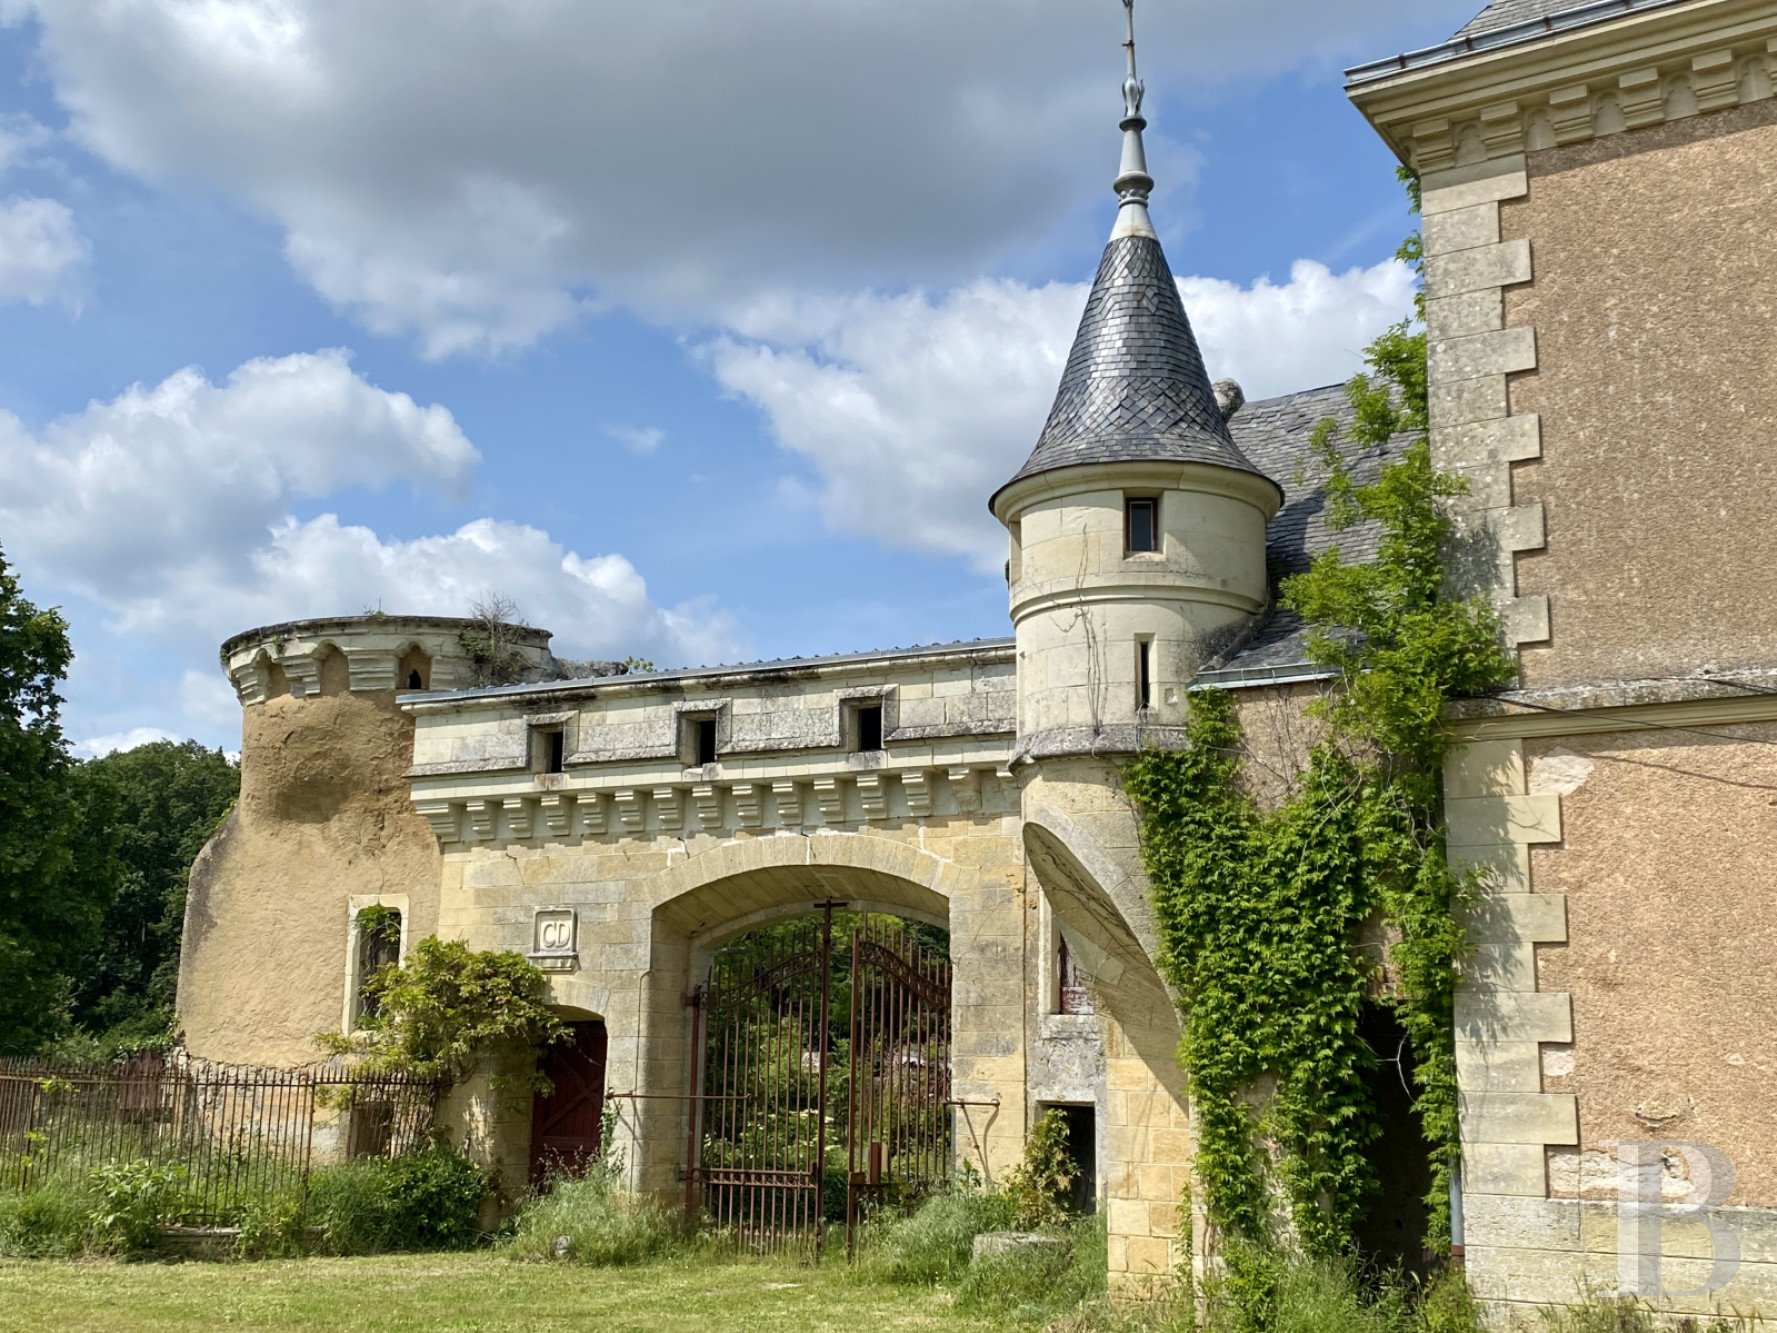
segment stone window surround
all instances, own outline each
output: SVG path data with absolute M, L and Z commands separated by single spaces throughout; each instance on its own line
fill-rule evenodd
M 363 979 L 360 974 L 361 946 L 358 917 L 361 911 L 369 907 L 385 907 L 401 913 L 401 928 L 397 956 L 398 962 L 405 962 L 408 956 L 411 923 L 410 896 L 404 893 L 373 893 L 349 896 L 347 902 L 345 987 L 341 1031 L 348 1034 L 356 1030 L 358 1015 L 358 995 Z

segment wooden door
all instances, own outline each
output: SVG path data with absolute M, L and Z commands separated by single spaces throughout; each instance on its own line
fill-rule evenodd
M 533 1185 L 543 1185 L 553 1176 L 578 1177 L 598 1157 L 605 1086 L 607 1035 L 604 1022 L 596 1020 L 571 1024 L 572 1038 L 549 1049 L 540 1069 L 554 1087 L 551 1095 L 534 1095 L 530 1155 L 530 1178 Z

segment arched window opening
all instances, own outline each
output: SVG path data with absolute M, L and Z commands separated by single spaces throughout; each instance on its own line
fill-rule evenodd
M 343 694 L 350 692 L 350 667 L 344 653 L 332 645 L 325 645 L 316 656 L 317 675 L 320 691 L 324 697 Z
M 397 669 L 397 688 L 412 691 L 423 691 L 431 688 L 431 664 L 429 656 L 417 646 L 411 646 L 400 658 Z

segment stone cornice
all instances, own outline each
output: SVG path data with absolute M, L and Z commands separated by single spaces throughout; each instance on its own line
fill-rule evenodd
M 1454 707 L 1453 733 L 1465 740 L 1548 737 L 1630 731 L 1741 725 L 1777 720 L 1777 685 L 1759 684 L 1772 693 L 1751 693 L 1701 678 L 1693 680 L 1662 682 L 1637 682 L 1554 691 L 1524 692 L 1492 699 L 1463 701 Z
M 1402 160 L 1421 174 L 1576 142 L 1770 98 L 1777 92 L 1777 10 L 1766 0 L 1699 0 L 1689 4 L 1624 15 L 1621 19 L 1445 64 L 1412 70 L 1351 89 L 1352 100 Z

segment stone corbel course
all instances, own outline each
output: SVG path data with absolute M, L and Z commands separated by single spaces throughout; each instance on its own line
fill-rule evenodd
M 960 814 L 980 810 L 982 778 L 991 773 L 996 781 L 1010 782 L 1010 775 L 994 764 L 821 776 L 806 782 L 787 780 L 620 786 L 613 789 L 527 792 L 496 797 L 420 797 L 414 804 L 442 846 L 640 833 L 651 828 L 675 834 L 687 827 L 687 814 L 694 815 L 695 830 L 712 833 L 804 826 L 817 810 L 819 823 L 829 825 L 882 821 L 902 816 L 892 794 L 898 784 L 907 816 L 926 818 L 934 812 L 937 792 L 946 790 Z M 607 820 L 607 795 L 618 813 L 615 821 Z M 805 801 L 804 789 L 813 790 L 814 802 Z
M 1516 596 L 1515 555 L 1545 544 L 1542 505 L 1514 505 L 1511 492 L 1511 463 L 1541 456 L 1540 422 L 1534 415 L 1510 416 L 1508 376 L 1537 367 L 1535 330 L 1504 326 L 1503 289 L 1532 280 L 1532 257 L 1529 241 L 1500 242 L 1500 202 L 1527 194 L 1527 177 L 1522 157 L 1505 162 L 1489 162 L 1484 170 L 1460 169 L 1425 178 L 1423 185 L 1431 442 L 1435 466 L 1466 479 L 1469 489 L 1453 506 L 1460 550 L 1452 578 L 1461 594 L 1485 593 L 1497 607 L 1508 644 L 1544 642 L 1550 635 L 1547 598 Z
M 1408 153 L 1421 174 L 1430 174 L 1483 159 L 1546 149 L 1769 99 L 1777 92 L 1777 37 L 1756 35 L 1743 42 L 1692 56 L 1681 50 L 1642 66 L 1488 105 L 1471 117 L 1436 117 L 1413 124 L 1407 136 Z

